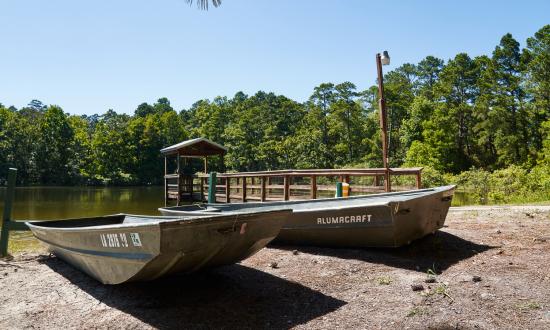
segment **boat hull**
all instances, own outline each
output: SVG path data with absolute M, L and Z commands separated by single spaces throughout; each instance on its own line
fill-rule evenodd
M 176 273 L 191 273 L 201 269 L 236 263 L 254 254 L 276 237 L 290 211 L 274 212 L 255 214 L 225 215 L 208 216 L 191 219 L 164 218 L 158 219 L 151 217 L 151 223 L 92 225 L 96 222 L 104 221 L 105 217 L 88 219 L 77 219 L 73 221 L 88 222 L 86 227 L 70 227 L 71 220 L 59 221 L 48 225 L 35 222 L 28 224 L 34 235 L 48 246 L 50 251 L 60 258 L 105 284 L 118 284 L 123 282 L 152 280 L 165 275 Z
M 451 201 L 454 191 L 454 186 L 447 186 L 438 188 L 407 192 L 372 195 L 361 197 L 354 197 L 347 199 L 333 199 L 293 202 L 227 204 L 223 205 L 216 204 L 201 206 L 194 206 L 158 209 L 165 215 L 177 215 L 228 213 L 245 210 L 250 211 L 253 207 L 259 210 L 287 207 L 292 208 L 294 212 L 289 215 L 275 242 L 289 244 L 340 247 L 398 247 L 434 232 L 443 226 Z

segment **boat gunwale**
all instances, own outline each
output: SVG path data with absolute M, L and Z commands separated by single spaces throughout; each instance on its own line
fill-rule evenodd
M 157 208 L 161 212 L 177 212 L 186 213 L 187 216 L 192 213 L 197 215 L 231 214 L 246 214 L 237 212 L 240 210 L 224 210 L 224 208 L 228 209 L 232 207 L 239 207 L 252 208 L 257 207 L 261 208 L 270 206 L 289 205 L 291 208 L 293 203 L 297 204 L 318 203 L 338 201 L 343 202 L 351 200 L 368 199 L 372 198 L 371 204 L 355 205 L 338 205 L 330 207 L 316 208 L 293 210 L 293 213 L 299 213 L 319 211 L 335 211 L 343 209 L 358 207 L 389 206 L 392 204 L 404 202 L 416 199 L 416 198 L 428 196 L 433 194 L 450 192 L 452 195 L 457 185 L 447 185 L 438 187 L 402 192 L 393 192 L 389 193 L 353 196 L 345 198 L 327 198 L 311 200 L 277 201 L 270 202 L 234 203 L 218 204 L 220 203 L 205 203 L 189 205 L 190 206 L 203 206 L 222 207 L 218 209 L 210 211 L 206 208 L 202 210 L 197 210 L 193 211 L 185 210 L 186 206 L 164 207 Z M 400 200 L 375 201 L 377 199 L 391 197 L 396 195 L 407 197 Z M 409 197 L 405 194 L 411 194 Z
M 63 231 L 80 231 L 84 230 L 91 231 L 99 231 L 109 229 L 118 229 L 144 227 L 162 226 L 178 224 L 178 226 L 205 225 L 227 222 L 235 222 L 244 218 L 255 217 L 259 215 L 264 215 L 272 213 L 292 213 L 292 209 L 283 209 L 279 210 L 268 210 L 257 212 L 246 212 L 235 214 L 221 213 L 203 214 L 179 216 L 143 216 L 145 218 L 160 218 L 161 221 L 149 222 L 124 223 L 101 225 L 96 226 L 64 227 L 59 227 L 41 226 L 40 223 L 45 223 L 70 221 L 102 219 L 106 217 L 128 216 L 143 217 L 139 215 L 125 214 L 124 213 L 97 217 L 85 218 L 74 218 L 58 220 L 38 221 L 30 221 L 25 223 L 29 228 L 33 228 L 38 230 Z

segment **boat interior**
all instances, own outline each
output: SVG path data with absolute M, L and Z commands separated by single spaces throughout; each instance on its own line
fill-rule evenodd
M 34 221 L 29 223 L 37 227 L 60 228 L 73 228 L 97 226 L 131 224 L 154 223 L 162 221 L 173 220 L 181 220 L 194 219 L 202 216 L 148 216 L 121 214 L 114 215 L 111 215 L 99 217 L 81 218 L 49 221 Z

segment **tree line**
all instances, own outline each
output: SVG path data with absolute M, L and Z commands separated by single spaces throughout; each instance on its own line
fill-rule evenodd
M 382 167 L 377 86 L 361 91 L 352 82 L 324 83 L 316 87 L 307 101 L 300 103 L 281 95 L 259 91 L 251 96 L 239 92 L 232 97 L 217 97 L 212 100 L 200 100 L 187 109 L 176 111 L 165 97 L 153 104 L 141 103 L 132 115 L 120 114 L 112 110 L 100 115 L 69 115 L 56 105 L 47 106 L 35 99 L 21 109 L 0 105 L 0 178 L 5 178 L 8 166 L 19 168 L 19 184 L 156 184 L 161 183 L 164 165 L 159 150 L 164 147 L 193 137 L 206 137 L 227 147 L 229 151 L 224 160 L 227 170 L 244 171 L 303 168 Z M 389 150 L 391 166 L 428 166 L 442 173 L 459 173 L 474 168 L 492 171 L 515 165 L 528 170 L 537 167 L 550 168 L 550 25 L 546 25 L 527 40 L 523 49 L 510 33 L 503 36 L 491 55 L 471 56 L 461 53 L 446 61 L 429 55 L 417 64 L 405 64 L 385 74 L 384 79 L 389 125 Z

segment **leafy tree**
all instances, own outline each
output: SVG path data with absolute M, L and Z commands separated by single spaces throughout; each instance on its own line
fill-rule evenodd
M 69 123 L 67 116 L 59 106 L 49 106 L 46 110 L 38 126 L 39 134 L 39 138 L 36 161 L 37 163 L 37 170 L 40 176 L 40 182 L 47 184 L 66 184 L 70 182 L 70 176 L 71 172 L 69 166 L 70 161 L 73 156 L 72 142 L 74 137 L 74 133 Z
M 127 132 L 130 117 L 126 115 L 119 115 L 111 109 L 100 118 L 100 119 L 91 138 L 91 145 L 93 162 L 92 166 L 93 179 L 110 183 L 121 183 L 130 181 L 127 170 L 130 166 L 132 159 L 132 151 L 135 147 L 130 145 Z
M 527 47 L 524 51 L 524 61 L 526 62 L 525 85 L 530 97 L 527 107 L 529 109 L 527 130 L 532 134 L 531 140 L 533 149 L 538 150 L 542 147 L 544 135 L 542 130 L 540 130 L 542 123 L 550 119 L 550 25 L 545 25 L 531 37 L 527 39 Z
M 220 6 L 222 1 L 220 0 L 196 0 L 197 7 L 200 9 L 204 10 L 208 10 L 210 2 L 214 7 L 216 7 Z M 193 3 L 193 0 L 186 0 L 186 2 L 190 5 L 194 4 Z
M 444 61 L 438 58 L 432 56 L 428 56 L 424 59 L 416 66 L 418 78 L 416 82 L 416 86 L 417 94 L 422 96 L 426 98 L 431 101 L 435 100 L 434 99 L 434 88 L 439 79 L 439 75 L 442 70 L 444 66 Z

